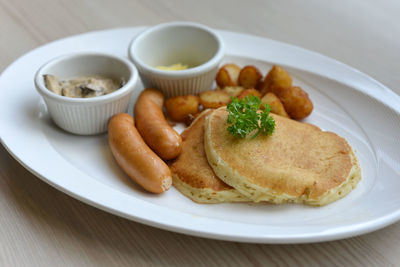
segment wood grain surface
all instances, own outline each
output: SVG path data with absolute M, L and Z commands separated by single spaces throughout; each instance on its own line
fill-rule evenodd
M 298 245 L 261 245 L 219 241 L 187 236 L 153 228 L 112 215 L 82 203 L 60 192 L 36 178 L 11 157 L 4 147 L 0 145 L 0 266 L 267 266 L 400 266 L 400 222 L 372 233 L 339 241 Z M 235 0 L 213 1 L 154 1 L 136 0 L 100 1 L 0 0 L 0 72 L 17 58 L 35 47 L 66 36 L 102 29 L 155 24 L 168 21 L 181 20 L 203 23 L 215 28 L 248 33 L 278 40 L 316 51 L 341 61 L 366 73 L 400 94 L 400 15 L 400 2 L 393 0 L 376 1 L 372 0 L 326 1 L 311 0 L 307 1 L 286 0 L 282 1 L 239 1 Z

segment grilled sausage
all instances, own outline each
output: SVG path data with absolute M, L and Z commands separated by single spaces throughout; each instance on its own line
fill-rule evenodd
M 146 143 L 151 148 L 163 159 L 168 160 L 175 158 L 180 154 L 182 147 L 182 140 L 180 136 L 167 122 L 162 111 L 164 99 L 162 93 L 154 89 L 146 89 L 139 96 L 134 108 L 134 114 L 136 122 L 136 127 Z
M 134 125 L 134 119 L 128 114 L 124 113 L 120 113 L 111 118 L 108 125 L 108 140 L 112 153 L 118 164 L 125 172 L 129 177 L 146 190 L 153 193 L 161 193 L 169 189 L 172 183 L 171 173 L 169 168 L 164 161 L 157 156 L 146 144 L 137 130 Z

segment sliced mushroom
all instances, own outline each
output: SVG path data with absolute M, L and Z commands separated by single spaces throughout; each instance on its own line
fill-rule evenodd
M 119 88 L 123 87 L 126 83 L 125 78 L 123 77 L 121 77 L 120 80 Z
M 62 89 L 58 80 L 55 76 L 46 74 L 47 75 L 43 75 L 43 76 L 45 83 L 46 88 L 55 93 L 59 95 L 62 95 Z
M 64 96 L 76 98 L 81 98 L 83 97 L 82 90 L 80 87 L 72 86 L 67 86 L 63 88 L 62 89 L 62 95 Z
M 86 98 L 98 96 L 104 95 L 103 91 L 98 90 L 94 90 L 86 85 L 81 85 L 80 88 L 82 92 L 82 97 Z
M 108 94 L 120 88 L 120 84 L 116 81 L 111 79 L 105 78 L 92 78 L 88 80 L 88 85 L 87 83 L 85 87 L 92 90 L 97 92 L 98 93 L 102 93 L 98 95 L 101 95 Z
M 80 98 L 86 98 L 99 96 L 111 93 L 118 89 L 122 87 L 125 82 L 123 79 L 119 80 L 115 80 L 107 78 L 96 76 L 82 76 L 67 80 L 58 81 L 57 78 L 51 75 L 44 75 L 45 79 L 49 81 L 46 83 L 46 87 L 51 88 L 58 88 L 59 92 L 58 94 L 69 97 Z M 47 86 L 48 82 L 49 86 Z

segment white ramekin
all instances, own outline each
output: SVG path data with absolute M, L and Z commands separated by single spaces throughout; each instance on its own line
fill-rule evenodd
M 202 91 L 209 90 L 214 80 L 220 64 L 224 55 L 224 45 L 222 39 L 212 30 L 204 25 L 188 22 L 172 22 L 158 25 L 157 25 L 146 30 L 133 39 L 129 46 L 128 53 L 130 58 L 139 70 L 140 76 L 145 87 L 149 87 L 161 90 L 166 97 L 179 95 L 196 94 Z M 156 66 L 168 66 L 177 63 L 193 65 L 196 66 L 185 70 L 174 71 L 162 70 L 156 68 Z
M 109 118 L 118 113 L 126 112 L 132 94 L 135 86 L 138 80 L 138 73 L 136 68 L 129 60 L 112 55 L 99 53 L 92 53 L 74 53 L 58 57 L 44 64 L 37 72 L 34 79 L 36 88 L 39 93 L 43 98 L 46 104 L 49 113 L 54 122 L 61 128 L 72 133 L 82 135 L 90 135 L 102 133 L 106 131 Z M 50 74 L 55 76 L 60 80 L 72 78 L 79 76 L 92 75 L 99 75 L 112 78 L 119 79 L 123 78 L 126 82 L 124 86 L 112 93 L 102 96 L 90 98 L 73 98 L 57 95 L 46 88 L 43 75 Z

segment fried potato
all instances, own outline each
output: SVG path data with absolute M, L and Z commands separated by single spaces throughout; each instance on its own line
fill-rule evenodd
M 237 97 L 238 99 L 242 99 L 250 95 L 256 96 L 260 98 L 261 98 L 261 96 L 260 92 L 253 88 L 249 89 L 246 89 L 241 91 L 239 95 Z
M 262 78 L 262 75 L 258 68 L 254 66 L 249 65 L 242 68 L 239 74 L 238 80 L 238 84 L 243 87 L 247 89 L 248 88 L 256 88 L 256 87 L 260 82 Z
M 238 79 L 241 68 L 235 64 L 224 64 L 219 70 L 216 77 L 216 81 L 217 85 L 221 88 L 223 88 L 226 86 L 237 86 L 238 84 Z
M 271 110 L 272 113 L 285 117 L 290 118 L 285 109 L 282 103 L 278 97 L 273 93 L 272 92 L 268 92 L 263 96 L 261 100 L 262 104 L 261 108 L 264 109 L 264 105 L 267 104 L 270 106 Z
M 184 122 L 187 119 L 190 114 L 195 114 L 198 112 L 199 106 L 200 100 L 199 102 L 199 97 L 194 95 L 188 95 L 184 96 L 178 96 L 170 98 L 166 100 L 164 106 L 165 104 L 166 111 L 168 118 L 174 121 L 180 122 Z
M 276 65 L 274 65 L 270 71 L 268 73 L 264 79 L 262 83 L 260 83 L 259 89 L 262 95 L 264 95 L 268 92 L 272 92 L 276 94 L 277 94 L 276 89 L 279 88 L 288 88 L 292 86 L 292 79 L 290 75 L 281 67 Z
M 311 113 L 313 109 L 313 105 L 307 93 L 299 87 L 293 86 L 294 87 L 279 88 L 279 94 L 277 95 L 281 101 L 286 111 L 292 119 L 300 120 L 306 117 Z
M 199 94 L 200 102 L 200 104 L 205 108 L 203 109 L 210 108 L 216 108 L 227 105 L 231 100 L 230 99 L 230 95 L 225 92 L 226 91 L 220 90 L 212 90 L 208 91 L 205 91 Z
M 189 114 L 189 115 L 185 120 L 184 122 L 186 126 L 190 126 L 193 121 L 203 112 L 201 111 L 198 112 L 194 114 Z
M 226 92 L 229 96 L 233 97 L 237 97 L 240 93 L 240 92 L 244 90 L 245 88 L 241 86 L 227 86 L 222 89 L 221 90 Z

